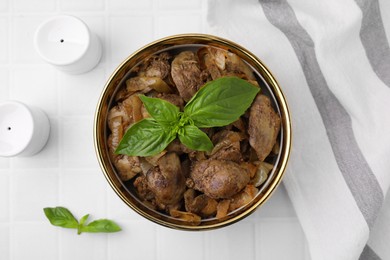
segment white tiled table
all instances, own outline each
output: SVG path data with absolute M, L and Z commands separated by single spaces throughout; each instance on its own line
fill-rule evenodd
M 191 32 L 207 32 L 206 12 L 208 3 L 204 0 L 136 0 L 0 0 L 0 102 L 10 99 L 17 100 L 40 107 L 48 114 L 52 127 L 50 139 L 44 150 L 36 156 L 25 158 L 0 158 L 0 259 L 64 260 L 91 259 L 189 259 L 283 259 L 296 260 L 309 259 L 303 233 L 283 186 L 282 185 L 268 202 L 249 217 L 231 226 L 221 229 L 203 232 L 184 232 L 161 227 L 142 218 L 126 206 L 115 194 L 105 180 L 96 160 L 93 144 L 92 132 L 94 111 L 100 94 L 107 78 L 120 62 L 139 47 L 151 41 L 171 34 Z M 43 62 L 34 50 L 32 39 L 37 26 L 49 17 L 64 13 L 74 15 L 83 19 L 102 41 L 104 53 L 100 64 L 89 73 L 73 76 L 61 73 Z M 74 230 L 62 229 L 50 225 L 43 214 L 43 207 L 65 205 L 78 217 L 90 213 L 92 218 L 112 218 L 123 227 L 123 232 L 111 234 L 83 234 L 78 236 Z

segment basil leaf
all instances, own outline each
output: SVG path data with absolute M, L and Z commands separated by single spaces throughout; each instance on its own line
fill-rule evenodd
M 177 134 L 171 133 L 170 129 L 165 127 L 161 125 L 155 120 L 151 118 L 146 118 L 132 125 L 127 131 L 120 142 L 115 152 L 115 153 L 119 154 L 123 154 L 131 156 L 150 156 L 155 155 L 159 153 L 165 149 L 171 141 L 172 142 L 176 137 Z
M 114 232 L 121 231 L 121 229 L 116 223 L 112 221 L 107 219 L 103 219 L 97 220 L 92 222 L 87 225 L 84 225 L 90 215 L 88 214 L 82 217 L 79 223 L 77 220 L 69 210 L 63 207 L 57 207 L 53 208 L 44 208 L 44 212 L 46 216 L 53 225 L 68 228 L 72 228 L 77 229 L 79 235 L 83 232 Z
M 79 236 L 82 232 L 82 229 L 85 223 L 89 216 L 89 214 L 88 214 L 84 216 L 80 219 L 78 227 L 78 232 L 77 232 Z
M 56 207 L 54 208 L 44 208 L 44 212 L 46 216 L 49 220 L 52 225 L 67 228 L 77 228 L 78 226 L 78 222 L 77 220 L 69 210 L 63 207 Z
M 89 216 L 89 214 L 88 214 L 84 216 L 80 219 L 80 222 L 79 220 L 80 225 L 84 225 L 84 224 L 88 218 Z
M 151 98 L 144 95 L 139 95 L 140 98 L 144 104 L 146 109 L 151 116 L 158 122 L 166 123 L 166 122 L 170 123 L 172 122 L 173 123 L 177 121 L 179 117 L 179 108 L 171 103 L 161 99 L 157 98 Z
M 192 125 L 185 125 L 178 133 L 179 139 L 184 145 L 193 150 L 202 151 L 211 151 L 213 148 L 213 144 L 209 138 L 206 133 L 205 133 L 197 127 Z
M 85 226 L 82 226 L 81 228 L 81 232 L 88 232 L 92 233 L 101 232 L 107 232 L 105 233 L 116 232 L 121 231 L 121 228 L 113 221 L 106 219 L 100 219 L 92 222 Z
M 227 125 L 237 120 L 250 106 L 260 89 L 246 81 L 237 77 L 223 77 L 206 83 L 192 98 L 187 104 L 184 109 L 184 114 L 192 119 L 194 123 L 197 127 L 218 127 Z

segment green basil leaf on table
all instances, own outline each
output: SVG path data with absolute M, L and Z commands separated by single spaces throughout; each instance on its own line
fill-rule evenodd
M 148 112 L 157 122 L 162 123 L 173 123 L 177 121 L 179 119 L 179 115 L 180 109 L 176 106 L 169 102 L 158 98 L 154 98 L 148 97 L 144 95 L 139 96 Z
M 168 145 L 171 142 L 176 138 L 176 134 L 171 133 L 170 129 L 165 127 L 152 118 L 146 118 L 132 125 L 127 131 L 120 142 L 115 152 L 118 154 L 125 154 L 131 156 L 152 156 L 157 154 L 164 150 Z
M 52 225 L 67 228 L 77 228 L 78 226 L 78 222 L 77 220 L 69 210 L 63 207 L 57 207 L 55 208 L 44 208 L 44 212 L 46 216 L 49 220 Z
M 209 138 L 206 133 L 205 133 L 197 127 L 192 125 L 185 125 L 178 133 L 179 139 L 184 145 L 193 150 L 202 151 L 211 151 L 213 148 L 213 144 Z
M 85 215 L 78 221 L 69 210 L 63 207 L 58 207 L 52 208 L 48 208 L 44 208 L 44 212 L 46 216 L 49 220 L 52 225 L 66 228 L 70 228 L 77 229 L 77 234 L 81 234 L 83 232 L 87 232 L 91 233 L 102 232 L 108 233 L 109 232 L 117 232 L 122 230 L 114 221 L 106 219 L 101 219 L 93 221 L 85 226 L 85 224 L 90 214 Z
M 192 119 L 195 125 L 202 128 L 225 126 L 237 120 L 249 108 L 255 97 L 260 90 L 260 88 L 251 84 L 245 80 L 235 77 L 223 77 L 206 83 L 192 98 L 186 105 L 184 109 L 184 114 Z
M 91 232 L 89 233 L 103 232 L 107 233 L 116 232 L 120 231 L 121 229 L 116 223 L 110 220 L 106 219 L 100 219 L 90 223 L 87 225 L 81 227 L 81 232 Z

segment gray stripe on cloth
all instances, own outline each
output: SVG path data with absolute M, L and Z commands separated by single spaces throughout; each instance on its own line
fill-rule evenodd
M 301 65 L 311 92 L 322 118 L 336 161 L 353 196 L 369 227 L 372 227 L 378 214 L 384 199 L 382 191 L 376 178 L 358 146 L 353 132 L 351 118 L 339 101 L 330 90 L 322 73 L 316 57 L 314 43 L 310 36 L 300 24 L 293 10 L 286 0 L 259 0 L 260 3 L 268 20 L 275 26 L 283 32 L 290 42 L 298 58 Z
M 381 260 L 381 258 L 374 252 L 370 246 L 366 245 L 364 249 L 363 250 L 362 254 L 360 255 L 359 260 Z
M 358 5 L 362 11 L 362 23 L 360 31 L 360 37 L 370 63 L 374 71 L 377 75 L 386 85 L 390 87 L 390 49 L 389 45 L 381 16 L 380 7 L 378 0 L 355 0 Z

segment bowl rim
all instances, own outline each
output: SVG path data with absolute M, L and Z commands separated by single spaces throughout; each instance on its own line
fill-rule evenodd
M 195 33 L 178 34 L 162 38 L 154 41 L 138 49 L 121 62 L 109 77 L 98 100 L 94 118 L 93 133 L 95 152 L 101 169 L 106 179 L 114 191 L 122 200 L 126 204 L 140 215 L 153 222 L 169 228 L 184 230 L 203 230 L 219 228 L 232 224 L 248 216 L 252 213 L 260 206 L 266 202 L 280 184 L 285 172 L 290 155 L 292 142 L 291 121 L 290 111 L 288 107 L 286 99 L 277 81 L 271 72 L 261 60 L 245 48 L 234 42 L 214 35 Z M 125 195 L 123 189 L 122 185 L 118 179 L 113 179 L 109 173 L 113 167 L 103 150 L 104 142 L 99 136 L 105 136 L 105 130 L 106 118 L 102 119 L 101 112 L 104 107 L 109 105 L 107 98 L 109 88 L 114 84 L 114 80 L 119 74 L 123 72 L 125 66 L 129 61 L 146 52 L 150 51 L 154 48 L 158 47 L 162 50 L 161 46 L 168 45 L 173 46 L 183 44 L 198 44 L 211 45 L 217 47 L 223 47 L 233 52 L 246 61 L 250 61 L 255 70 L 261 75 L 268 85 L 278 105 L 281 124 L 282 137 L 280 154 L 275 175 L 272 179 L 262 195 L 257 201 L 238 214 L 218 222 L 201 225 L 190 225 L 183 222 L 170 222 L 162 218 L 151 215 L 130 202 Z

